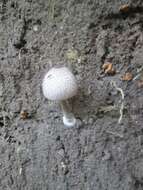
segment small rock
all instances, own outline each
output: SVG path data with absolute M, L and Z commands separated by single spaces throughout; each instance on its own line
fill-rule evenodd
M 111 153 L 110 155 L 109 150 L 108 152 L 107 150 L 103 152 L 104 156 L 103 154 L 102 160 L 105 161 L 110 159 L 111 157 Z

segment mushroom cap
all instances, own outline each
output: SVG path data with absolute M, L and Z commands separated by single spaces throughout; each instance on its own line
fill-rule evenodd
M 68 99 L 76 95 L 77 93 L 78 88 L 76 80 L 74 76 L 68 68 L 64 67 L 56 68 L 57 67 L 50 69 L 45 76 L 43 80 L 42 87 L 43 93 L 46 98 L 50 100 L 56 100 L 60 101 Z

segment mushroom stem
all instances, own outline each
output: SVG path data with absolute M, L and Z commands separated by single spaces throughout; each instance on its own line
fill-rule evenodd
M 63 121 L 64 125 L 68 127 L 72 127 L 75 126 L 76 122 L 76 119 L 74 115 L 71 111 L 70 108 L 69 103 L 66 99 L 65 101 L 61 101 L 60 103 L 63 113 Z

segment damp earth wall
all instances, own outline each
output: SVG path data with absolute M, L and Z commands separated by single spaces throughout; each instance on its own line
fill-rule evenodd
M 142 0 L 68 0 L 1 0 L 0 3 L 0 190 L 143 190 L 143 185 L 143 73 L 143 4 Z M 73 111 L 80 122 L 80 126 L 75 128 L 68 129 L 63 126 L 61 109 L 57 103 L 46 100 L 42 94 L 41 85 L 44 74 L 52 67 L 57 65 L 61 66 L 65 65 L 71 69 L 77 79 L 79 87 L 79 91 L 76 97 L 71 100 Z M 103 69 L 106 63 L 108 67 Z

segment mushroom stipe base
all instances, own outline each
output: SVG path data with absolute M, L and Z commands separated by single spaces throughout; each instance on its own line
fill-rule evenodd
M 68 118 L 64 116 L 63 117 L 63 122 L 66 127 L 74 127 L 76 125 L 77 121 L 74 117 L 69 119 L 70 118 Z

